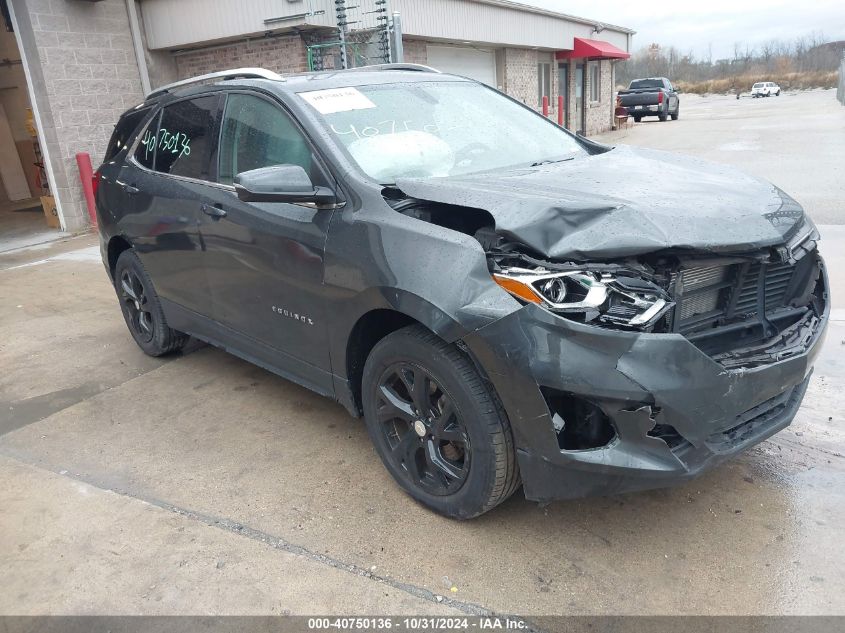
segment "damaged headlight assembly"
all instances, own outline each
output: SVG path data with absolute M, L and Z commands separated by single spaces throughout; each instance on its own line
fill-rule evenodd
M 497 284 L 522 301 L 538 304 L 553 313 L 587 323 L 601 324 L 606 326 L 650 331 L 665 313 L 674 305 L 664 290 L 654 283 L 639 277 L 586 270 L 561 272 L 515 267 L 509 267 L 493 273 L 493 277 Z

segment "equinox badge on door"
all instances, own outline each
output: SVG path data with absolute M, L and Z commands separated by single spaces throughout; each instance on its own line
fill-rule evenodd
M 312 326 L 315 324 L 311 318 L 277 306 L 272 306 L 271 308 L 273 312 L 279 315 L 305 323 Z

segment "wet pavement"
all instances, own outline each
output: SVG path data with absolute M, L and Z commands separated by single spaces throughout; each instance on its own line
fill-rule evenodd
M 792 427 L 695 481 L 672 489 L 538 506 L 517 496 L 477 520 L 457 524 L 416 505 L 394 485 L 372 449 L 364 427 L 336 404 L 214 348 L 194 344 L 183 354 L 164 360 L 146 358 L 129 338 L 91 235 L 0 256 L 0 538 L 0 613 L 473 613 L 486 610 L 524 614 L 845 614 L 845 553 L 845 392 L 845 226 L 821 226 L 834 290 L 834 319 L 804 403 Z M 710 122 L 689 106 L 678 123 L 641 124 L 625 132 L 628 141 L 658 147 L 677 129 L 704 145 L 695 135 L 698 122 L 708 135 Z M 813 192 L 821 210 L 841 208 L 842 191 L 823 192 L 832 166 L 818 162 L 800 189 L 783 187 L 802 203 L 804 190 Z M 766 125 L 795 126 L 795 121 L 774 111 Z M 843 224 L 842 216 L 824 217 L 827 224 Z M 816 160 L 808 146 L 805 160 Z

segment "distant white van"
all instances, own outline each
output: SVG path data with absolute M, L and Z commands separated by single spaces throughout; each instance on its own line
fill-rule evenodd
M 781 92 L 781 89 L 779 85 L 773 82 L 759 82 L 752 85 L 751 96 L 755 98 L 759 97 L 780 96 Z

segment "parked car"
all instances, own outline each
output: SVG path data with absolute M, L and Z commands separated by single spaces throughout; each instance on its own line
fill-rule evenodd
M 120 117 L 95 182 L 102 256 L 130 333 L 143 351 L 155 357 L 178 351 L 192 335 L 342 403 L 352 416 L 362 416 L 385 468 L 411 497 L 449 517 L 470 518 L 492 509 L 522 486 L 526 498 L 539 501 L 648 489 L 685 480 L 788 426 L 801 403 L 829 316 L 827 279 L 816 246 L 818 233 L 797 202 L 772 185 L 725 166 L 647 149 L 608 147 L 577 137 L 522 104 L 480 83 L 409 64 L 284 77 L 262 70 L 229 71 L 162 88 Z
M 764 97 L 768 97 L 774 95 L 779 97 L 781 93 L 781 89 L 779 85 L 773 82 L 759 82 L 752 85 L 751 95 L 753 98 Z
M 670 117 L 676 121 L 679 116 L 679 100 L 678 95 L 668 79 L 664 77 L 637 79 L 630 82 L 628 90 L 620 90 L 618 94 L 621 98 L 621 105 L 625 107 L 637 123 L 645 116 L 657 116 L 660 121 L 665 121 Z

